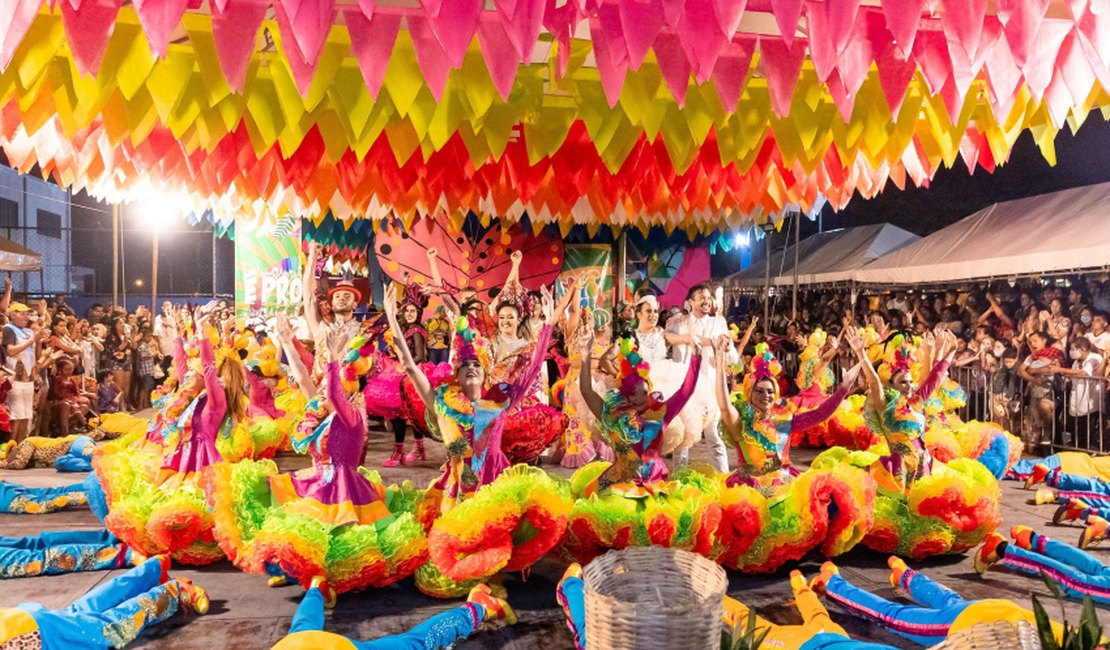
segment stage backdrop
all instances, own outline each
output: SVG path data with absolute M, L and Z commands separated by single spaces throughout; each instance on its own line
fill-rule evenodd
M 594 310 L 595 326 L 600 326 L 611 322 L 613 305 L 613 288 L 611 244 L 567 244 L 563 246 L 564 260 L 557 293 L 561 294 L 563 281 L 572 276 L 577 279 L 578 292 L 585 288 L 586 299 L 590 307 Z
M 236 266 L 235 303 L 237 319 L 246 320 L 256 318 L 271 319 L 280 314 L 294 315 L 301 302 L 300 220 L 285 216 L 274 226 L 266 226 L 260 221 L 237 218 L 235 230 Z

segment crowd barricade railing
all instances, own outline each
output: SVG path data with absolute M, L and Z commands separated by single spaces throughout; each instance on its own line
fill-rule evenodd
M 1094 454 L 1103 454 L 1110 453 L 1110 435 L 1107 431 L 1107 380 L 1102 377 L 1067 376 L 1062 378 L 1061 386 L 1060 411 L 1056 420 L 1059 426 L 1053 437 L 1051 446 L 1054 451 L 1082 451 Z

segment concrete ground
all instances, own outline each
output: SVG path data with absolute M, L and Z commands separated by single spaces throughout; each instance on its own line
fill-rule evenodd
M 213 604 L 207 616 L 183 614 L 145 633 L 131 648 L 199 648 L 238 650 L 268 648 L 285 634 L 303 591 L 297 586 L 268 589 L 263 577 L 243 574 L 226 561 L 203 568 L 181 567 L 173 572 L 193 580 L 208 590 Z M 520 621 L 515 626 L 476 634 L 458 648 L 571 648 L 572 642 L 554 598 L 555 584 L 566 566 L 554 560 L 543 560 L 526 577 L 511 575 L 504 581 Z M 383 589 L 343 595 L 328 619 L 328 630 L 364 641 L 406 630 L 429 616 L 452 607 L 454 603 L 422 596 L 410 579 Z M 1028 606 L 1030 593 L 1051 601 L 1048 590 L 1039 579 L 1002 570 L 992 571 L 983 578 L 974 572 L 970 555 L 932 558 L 916 566 L 969 598 L 1008 597 Z M 813 553 L 798 564 L 790 564 L 772 576 L 753 576 L 730 572 L 729 594 L 748 604 L 777 624 L 801 623 L 791 604 L 787 575 L 795 567 L 812 577 L 824 559 Z M 4 581 L 0 593 L 0 607 L 10 607 L 25 601 L 37 601 L 52 609 L 62 607 L 117 572 L 95 572 Z M 1014 481 L 1002 482 L 1004 533 L 1013 524 L 1025 524 L 1070 543 L 1079 537 L 1080 528 L 1051 526 L 1052 507 L 1027 504 L 1030 494 Z M 40 515 L 0 515 L 0 536 L 23 536 L 46 530 L 95 529 L 101 526 L 88 510 Z M 889 584 L 885 557 L 860 547 L 836 560 L 843 574 L 857 584 L 890 599 L 897 597 Z M 443 458 L 442 446 L 429 440 L 429 460 L 416 466 L 380 470 L 386 483 L 410 479 L 423 485 L 433 478 Z M 855 636 L 906 648 L 914 645 L 850 615 L 831 604 L 833 618 Z M 60 474 L 50 469 L 0 472 L 5 480 L 36 486 L 61 485 L 81 480 L 84 476 Z M 369 459 L 378 463 L 388 456 L 393 436 L 377 430 L 371 436 Z M 282 468 L 296 468 L 308 463 L 303 457 L 279 458 Z M 1075 621 L 1080 613 L 1077 602 L 1064 605 L 1069 620 Z M 707 448 L 701 444 L 694 450 L 693 461 L 708 459 Z M 1110 627 L 1110 606 L 1102 605 L 1098 610 L 1104 624 Z M 1110 545 L 1093 553 L 1110 564 Z M 803 462 L 814 455 L 798 449 L 794 462 Z M 1060 607 L 1050 603 L 1049 611 L 1059 615 Z M 571 472 L 555 467 L 554 472 L 567 476 Z

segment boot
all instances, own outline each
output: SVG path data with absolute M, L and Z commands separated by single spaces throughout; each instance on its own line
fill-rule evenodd
M 424 441 L 422 438 L 414 439 L 414 445 L 412 450 L 404 456 L 404 463 L 413 463 L 427 460 L 424 445 Z
M 983 544 L 976 552 L 973 561 L 974 570 L 978 573 L 982 574 L 989 570 L 992 566 L 1000 560 L 1004 554 L 1007 543 L 1004 537 L 997 533 L 992 532 L 988 535 Z
M 404 464 L 405 460 L 404 443 L 395 443 L 393 451 L 389 459 L 388 459 L 383 463 L 383 467 L 396 467 Z
M 1088 515 L 1086 522 L 1086 527 L 1081 534 L 1078 545 L 1080 549 L 1085 549 L 1093 543 L 1106 539 L 1110 524 L 1107 520 L 1097 515 Z

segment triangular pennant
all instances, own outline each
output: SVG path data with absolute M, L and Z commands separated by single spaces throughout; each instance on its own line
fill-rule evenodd
M 795 39 L 793 46 L 788 47 L 781 38 L 762 36 L 759 41 L 761 54 L 760 63 L 766 79 L 773 109 L 777 116 L 784 117 L 789 113 L 792 98 L 805 57 L 807 42 L 802 39 Z
M 84 0 L 77 9 L 68 2 L 61 2 L 62 17 L 67 39 L 78 71 L 82 74 L 96 76 L 109 41 L 122 0 Z
M 134 0 L 133 5 L 152 51 L 160 58 L 165 58 L 168 44 L 185 11 L 188 0 Z
M 1110 88 L 1110 15 L 1096 14 L 1087 12 L 1077 26 L 1080 38 L 1080 42 L 1096 77 L 1103 88 Z
M 805 0 L 770 0 L 771 8 L 782 37 L 787 46 L 791 46 L 800 22 L 802 11 L 805 5 Z
M 1015 62 L 1007 40 L 1003 38 L 996 40 L 986 52 L 984 58 L 984 67 L 989 80 L 988 87 L 997 118 L 1001 121 L 1006 119 L 1022 78 L 1021 71 Z
M 734 38 L 718 59 L 713 74 L 713 82 L 726 112 L 731 113 L 735 112 L 740 97 L 747 78 L 757 41 L 753 36 L 740 35 Z
M 1041 24 L 1038 37 L 1022 69 L 1026 84 L 1034 99 L 1039 102 L 1052 79 L 1056 59 L 1064 40 L 1072 28 L 1073 24 L 1069 19 L 1045 19 Z
M 894 43 L 890 42 L 887 46 L 875 59 L 879 81 L 892 116 L 897 118 L 907 90 L 916 70 L 914 63 L 900 58 L 901 52 Z
M 401 22 L 402 16 L 398 13 L 387 13 L 383 11 L 376 11 L 371 19 L 367 19 L 364 12 L 355 7 L 344 7 L 343 11 L 346 25 L 350 35 L 352 52 L 355 56 L 370 95 L 376 100 L 380 91 Z
M 1035 40 L 1041 23 L 1044 19 L 1049 5 L 1049 0 L 996 0 L 999 19 L 1005 27 L 1004 32 L 1014 58 L 1019 67 L 1024 67 L 1029 52 Z
M 723 33 L 730 39 L 736 32 L 744 12 L 747 0 L 718 0 L 713 6 L 717 21 Z
M 629 65 L 632 70 L 638 70 L 648 51 L 655 41 L 657 35 L 663 26 L 665 18 L 662 0 L 619 0 L 619 13 L 623 34 L 629 57 Z
M 591 19 L 590 24 L 590 33 L 599 77 L 605 96 L 610 108 L 616 107 L 627 71 L 628 64 L 626 48 L 617 46 L 604 37 L 599 19 Z
M 443 49 L 451 68 L 459 68 L 477 28 L 483 0 L 420 0 L 427 13 L 427 21 Z
M 437 103 L 441 100 L 447 81 L 451 67 L 446 54 L 424 15 L 414 13 L 407 15 L 408 30 L 412 39 L 418 64 L 428 87 Z
M 699 83 L 703 83 L 709 79 L 717 59 L 731 36 L 724 33 L 719 25 L 713 0 L 686 0 L 681 22 L 675 27 L 695 77 Z
M 881 5 L 886 18 L 887 26 L 892 36 L 894 45 L 900 53 L 903 60 L 909 59 L 912 53 L 923 11 L 928 0 L 882 0 Z
M 914 47 L 913 60 L 921 71 L 927 83 L 932 94 L 937 94 L 943 88 L 952 72 L 952 62 L 948 54 L 948 46 L 944 31 L 928 29 L 920 29 L 917 34 Z
M 526 65 L 531 63 L 531 56 L 543 25 L 545 0 L 496 0 L 496 4 L 503 18 L 503 26 L 513 44 L 518 60 Z
M 941 20 L 945 30 L 950 34 L 950 39 L 962 46 L 970 59 L 978 49 L 980 37 L 986 12 L 987 0 L 944 0 L 943 11 L 941 15 Z
M 13 55 L 27 32 L 43 0 L 8 0 L 11 6 L 5 11 L 9 12 L 9 23 L 0 35 L 0 70 L 6 69 L 10 63 Z
M 680 107 L 684 105 L 691 72 L 691 66 L 687 58 L 677 35 L 669 32 L 660 32 L 657 36 L 653 48 L 658 62 L 658 66 L 666 84 Z
M 273 4 L 277 20 L 285 38 L 287 56 L 291 54 L 299 54 L 304 64 L 301 69 L 315 69 L 335 16 L 334 0 L 277 0 Z M 295 64 L 291 64 L 292 69 L 297 69 Z
M 501 17 L 492 14 L 484 15 L 480 20 L 477 33 L 480 47 L 490 76 L 502 99 L 507 103 L 519 68 L 513 43 L 506 33 Z
M 212 32 L 216 51 L 219 58 L 220 67 L 229 86 L 234 92 L 242 93 L 251 57 L 255 50 L 257 36 L 268 9 L 264 3 L 242 2 L 230 2 L 225 9 L 212 8 Z

